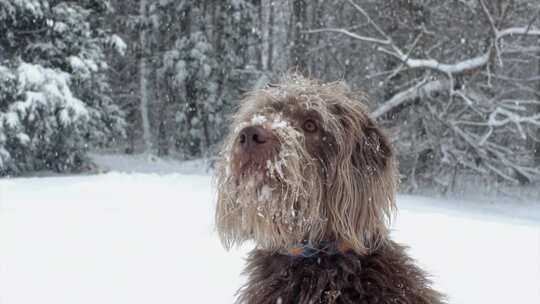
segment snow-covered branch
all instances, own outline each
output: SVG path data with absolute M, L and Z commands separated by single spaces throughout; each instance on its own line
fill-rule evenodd
M 492 53 L 490 48 L 484 54 L 457 62 L 453 63 L 444 63 L 436 59 L 410 58 L 408 52 L 403 51 L 399 46 L 395 44 L 389 35 L 381 29 L 381 28 L 369 15 L 363 8 L 351 0 L 345 0 L 350 4 L 359 12 L 363 15 L 383 39 L 358 34 L 342 28 L 325 28 L 308 30 L 304 32 L 312 34 L 316 33 L 331 32 L 341 34 L 353 39 L 370 43 L 375 43 L 386 47 L 378 47 L 377 50 L 388 55 L 395 57 L 408 67 L 415 69 L 422 68 L 429 69 L 443 73 L 447 75 L 458 74 L 483 67 L 488 64 Z M 481 1 L 482 6 L 492 28 L 497 54 L 498 57 L 502 53 L 498 49 L 499 40 L 507 36 L 519 35 L 540 36 L 540 29 L 531 27 L 513 27 L 500 30 L 496 27 L 495 23 L 484 2 L 485 1 Z
M 489 60 L 490 56 L 490 50 L 488 52 L 482 55 L 472 58 L 461 61 L 451 64 L 445 64 L 433 59 L 422 59 L 408 58 L 403 54 L 398 54 L 398 58 L 410 68 L 424 68 L 433 70 L 441 72 L 445 74 L 457 74 L 476 69 L 481 67 L 487 64 Z
M 433 94 L 433 93 L 442 91 L 449 90 L 451 85 L 451 82 L 447 80 L 435 80 L 430 82 L 423 81 L 412 87 L 396 94 L 391 98 L 380 106 L 374 111 L 370 114 L 374 118 L 378 118 L 383 115 L 390 111 L 394 108 L 408 101 L 424 96 L 428 96 Z
M 502 29 L 504 30 L 499 30 L 497 33 L 497 40 L 506 36 L 519 35 L 536 36 L 540 36 L 540 29 L 538 28 L 526 27 L 511 27 L 513 28 Z
M 304 33 L 312 34 L 317 33 L 330 32 L 342 34 L 351 38 L 362 41 L 386 45 L 391 44 L 391 41 L 384 39 L 386 40 L 379 39 L 372 37 L 365 36 L 357 34 L 345 29 L 337 28 L 325 28 L 323 29 L 315 29 L 304 31 Z
M 529 27 L 513 27 L 499 30 L 484 1 L 480 0 L 484 14 L 488 19 L 492 30 L 493 40 L 493 45 L 482 54 L 477 56 L 452 63 L 445 63 L 432 58 L 414 58 L 410 56 L 410 52 L 405 51 L 395 43 L 392 39 L 369 15 L 366 10 L 352 0 L 345 0 L 358 12 L 362 15 L 375 30 L 380 38 L 358 34 L 343 28 L 331 28 L 313 29 L 305 32 L 310 34 L 328 32 L 341 34 L 353 39 L 369 43 L 374 43 L 379 45 L 377 51 L 398 59 L 401 63 L 400 67 L 396 69 L 392 75 L 396 75 L 401 71 L 401 67 L 405 66 L 411 69 L 425 69 L 434 71 L 442 74 L 449 80 L 434 80 L 428 82 L 424 80 L 404 90 L 397 93 L 371 113 L 374 118 L 378 118 L 396 107 L 421 96 L 446 90 L 451 91 L 452 89 L 455 75 L 482 68 L 488 66 L 494 52 L 502 64 L 501 56 L 502 52 L 499 48 L 499 41 L 507 36 L 520 35 L 526 35 L 535 36 L 540 35 L 540 29 Z M 491 71 L 487 70 L 490 77 L 491 77 Z
M 415 32 L 416 38 L 411 42 L 411 32 L 404 36 L 397 32 L 387 33 L 368 13 L 376 14 L 384 20 L 384 15 L 379 15 L 377 6 L 365 9 L 354 0 L 344 0 L 361 18 L 365 25 L 361 27 L 311 29 L 305 33 L 331 33 L 374 46 L 373 50 L 384 57 L 383 61 L 393 60 L 395 64 L 386 64 L 384 73 L 372 74 L 369 81 L 385 75 L 385 80 L 379 83 L 389 86 L 385 90 L 396 93 L 376 107 L 370 115 L 376 119 L 392 112 L 398 124 L 401 119 L 407 119 L 409 125 L 398 127 L 400 135 L 410 136 L 405 140 L 408 153 L 417 153 L 416 158 L 411 160 L 413 180 L 419 155 L 426 153 L 433 157 L 433 167 L 454 172 L 460 168 L 466 168 L 484 176 L 488 173 L 514 183 L 531 182 L 540 176 L 539 163 L 529 151 L 531 146 L 540 147 L 533 142 L 540 129 L 540 119 L 537 81 L 539 56 L 537 44 L 531 39 L 520 39 L 524 37 L 540 37 L 540 29 L 534 22 L 536 17 L 527 22 L 520 18 L 514 24 L 526 24 L 501 29 L 502 16 L 492 14 L 490 1 L 482 0 L 471 12 L 480 18 L 470 23 L 473 33 L 462 27 L 453 28 L 449 35 L 444 28 L 429 30 L 413 22 L 408 25 L 422 31 Z M 414 100 L 421 100 L 412 111 L 393 111 Z M 455 38 L 455 30 L 463 30 L 460 41 L 461 45 L 447 42 Z M 505 16 L 508 12 L 506 8 L 496 12 Z M 446 172 L 435 175 L 456 175 Z M 428 5 L 418 9 L 431 10 Z M 426 48 L 425 42 L 433 43 Z

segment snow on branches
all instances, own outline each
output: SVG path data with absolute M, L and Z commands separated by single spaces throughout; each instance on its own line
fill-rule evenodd
M 64 171 L 81 169 L 85 163 L 85 153 L 90 146 L 106 144 L 111 137 L 123 134 L 124 114 L 108 95 L 110 90 L 106 74 L 105 47 L 111 45 L 120 52 L 126 47 L 119 37 L 109 35 L 99 22 L 99 15 L 108 9 L 107 0 L 78 3 L 70 1 L 36 1 L 2 0 L 0 4 L 0 28 L 2 32 L 0 40 L 0 176 L 13 175 L 36 170 Z
M 540 178 L 540 160 L 534 160 L 534 149 L 540 147 L 540 60 L 540 48 L 536 45 L 540 35 L 540 23 L 536 22 L 537 14 L 520 19 L 520 12 L 515 12 L 511 23 L 503 19 L 520 7 L 507 5 L 502 1 L 500 6 L 480 0 L 477 6 L 462 8 L 477 18 L 468 20 L 470 28 L 460 23 L 461 39 L 453 40 L 447 39 L 458 29 L 438 26 L 436 21 L 428 19 L 430 14 L 443 13 L 445 9 L 458 14 L 455 7 L 463 4 L 446 4 L 436 8 L 420 5 L 421 22 L 411 27 L 415 29 L 414 39 L 404 39 L 379 21 L 389 16 L 379 15 L 378 10 L 368 6 L 364 7 L 353 0 L 344 0 L 358 15 L 363 26 L 339 27 L 326 27 L 304 31 L 310 34 L 331 32 L 371 46 L 375 56 L 381 57 L 392 69 L 380 74 L 388 75 L 383 84 L 386 91 L 392 92 L 391 97 L 377 104 L 371 116 L 387 121 L 393 131 L 413 188 L 417 186 L 416 175 L 423 175 L 430 182 L 453 188 L 458 169 L 466 169 L 481 175 L 490 175 L 515 183 L 524 183 Z M 466 53 L 456 52 L 451 49 L 464 49 L 472 41 Z

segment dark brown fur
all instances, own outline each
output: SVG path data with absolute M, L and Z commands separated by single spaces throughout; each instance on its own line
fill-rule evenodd
M 331 255 L 321 254 L 308 258 L 290 256 L 263 250 L 254 250 L 250 255 L 246 272 L 249 276 L 248 283 L 240 292 L 239 302 L 243 303 L 272 304 L 311 304 L 365 304 L 385 303 L 402 304 L 425 304 L 442 303 L 442 295 L 430 288 L 430 282 L 423 271 L 414 265 L 413 261 L 406 255 L 404 247 L 392 242 L 388 242 L 369 255 L 361 256 L 352 251 L 348 253 Z

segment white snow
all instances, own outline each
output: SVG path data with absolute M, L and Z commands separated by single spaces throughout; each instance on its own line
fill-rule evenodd
M 5 304 L 160 303 L 232 303 L 237 289 L 245 279 L 240 275 L 249 246 L 228 253 L 223 249 L 213 229 L 214 192 L 211 187 L 211 178 L 206 173 L 198 174 L 191 164 L 186 167 L 189 174 L 172 173 L 159 170 L 161 174 L 151 173 L 143 163 L 139 173 L 112 172 L 100 175 L 88 176 L 0 179 L 0 303 Z M 451 207 L 453 201 L 401 195 L 397 201 L 401 210 L 395 223 L 393 234 L 398 241 L 410 245 L 412 254 L 424 268 L 433 274 L 436 287 L 449 295 L 451 303 L 540 303 L 540 224 L 537 220 L 512 218 L 503 212 L 490 213 L 487 207 L 468 210 L 462 207 Z M 102 158 L 100 162 L 109 161 L 112 168 L 119 164 L 122 171 L 129 171 L 129 163 L 112 163 L 114 159 Z M 175 170 L 184 172 L 181 167 L 170 166 Z
M 460 73 L 464 71 L 472 70 L 485 65 L 489 60 L 491 54 L 488 50 L 488 52 L 482 55 L 451 64 L 445 64 L 433 59 L 417 59 L 409 58 L 404 54 L 399 54 L 401 59 L 408 67 L 413 68 L 427 68 L 439 71 L 448 74 Z
M 279 120 L 274 120 L 271 126 L 271 129 L 275 129 L 286 128 L 288 127 L 288 122 L 284 120 L 281 120 L 277 119 Z
M 111 173 L 97 176 L 17 179 L 0 181 L 0 300 L 1 304 L 31 303 L 78 304 L 115 303 L 227 303 L 241 282 L 240 277 L 244 254 L 239 252 L 226 253 L 213 232 L 211 208 L 213 196 L 209 187 L 209 176 L 202 176 Z
M 38 104 L 43 104 L 50 103 L 68 109 L 73 112 L 74 119 L 76 119 L 88 116 L 88 111 L 85 104 L 74 96 L 71 91 L 69 85 L 70 79 L 70 75 L 61 71 L 43 67 L 39 65 L 22 62 L 17 69 L 20 85 L 20 89 L 29 93 L 26 95 L 25 100 L 13 103 L 10 108 L 26 115 L 29 110 Z
M 115 49 L 120 55 L 124 56 L 126 53 L 127 48 L 127 44 L 125 42 L 122 38 L 115 34 L 113 34 L 110 38 L 111 42 Z
M 29 136 L 27 134 L 23 133 L 18 133 L 16 136 L 19 141 L 22 145 L 27 145 L 31 140 Z
M 267 185 L 263 185 L 261 188 L 260 193 L 258 199 L 263 202 L 268 201 L 272 198 L 272 189 L 271 187 Z
M 21 63 L 18 69 L 19 77 L 19 81 L 25 86 L 30 86 L 34 85 L 38 86 L 43 84 L 46 80 L 45 69 L 38 65 L 26 63 Z
M 264 124 L 267 120 L 266 116 L 260 115 L 254 115 L 251 120 L 251 124 L 254 125 L 260 125 Z
M 84 62 L 77 56 L 69 56 L 68 59 L 72 68 L 78 70 L 87 70 L 87 68 Z
M 19 118 L 17 114 L 13 112 L 8 112 L 3 115 L 5 120 L 5 123 L 12 128 L 14 128 L 19 125 L 20 121 Z

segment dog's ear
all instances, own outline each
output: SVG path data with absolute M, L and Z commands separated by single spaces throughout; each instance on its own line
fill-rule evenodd
M 385 170 L 388 166 L 392 165 L 394 154 L 388 139 L 378 126 L 370 119 L 368 119 L 366 124 L 362 128 L 362 133 L 358 139 L 351 156 L 353 165 L 359 170 Z
M 340 133 L 345 134 L 341 142 L 343 155 L 344 158 L 349 158 L 356 169 L 361 171 L 370 170 L 376 170 L 380 171 L 385 169 L 393 164 L 394 158 L 393 150 L 387 137 L 377 125 L 374 120 L 367 115 L 367 111 L 360 102 L 354 102 L 350 101 L 349 103 L 340 104 L 336 104 L 333 109 L 333 113 L 340 118 L 340 122 L 342 130 Z
M 388 226 L 394 210 L 394 199 L 397 183 L 397 175 L 393 151 L 387 138 L 381 130 L 367 114 L 364 106 L 351 102 L 345 104 L 349 107 L 335 113 L 340 119 L 344 136 L 340 142 L 341 147 L 338 154 L 331 190 L 332 204 L 329 208 L 330 225 L 337 238 L 346 242 L 358 253 L 367 253 L 374 249 L 388 238 Z

